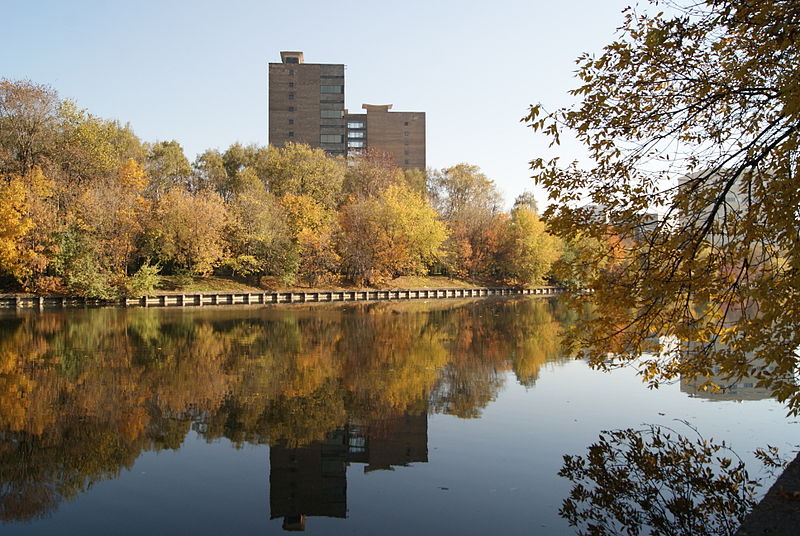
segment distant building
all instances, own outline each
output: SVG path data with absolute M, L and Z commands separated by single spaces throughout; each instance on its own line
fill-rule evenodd
M 365 104 L 361 107 L 367 112 L 360 114 L 346 113 L 347 129 L 347 147 L 348 155 L 359 155 L 366 147 L 388 152 L 394 158 L 396 166 L 406 169 L 425 169 L 426 165 L 425 112 L 391 112 L 392 105 L 375 105 Z
M 345 140 L 344 95 L 344 64 L 313 64 L 305 63 L 303 53 L 283 51 L 281 55 L 281 63 L 269 63 L 269 95 L 268 99 L 269 143 L 275 146 L 282 146 L 288 142 L 302 143 L 321 148 L 334 155 L 344 155 L 346 151 Z
M 281 63 L 269 63 L 268 129 L 270 145 L 282 146 L 288 142 L 302 143 L 321 148 L 333 155 L 359 156 L 367 147 L 389 153 L 394 159 L 397 166 L 404 169 L 426 169 L 425 112 L 392 112 L 392 105 L 362 105 L 366 113 L 351 114 L 344 108 L 345 80 L 343 64 L 317 64 L 305 63 L 303 53 L 298 51 L 281 51 Z

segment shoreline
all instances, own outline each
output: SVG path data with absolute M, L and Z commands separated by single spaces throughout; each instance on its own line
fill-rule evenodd
M 503 286 L 505 287 L 453 287 L 398 289 L 362 289 L 340 290 L 316 289 L 260 292 L 190 292 L 170 291 L 151 294 L 137 298 L 98 299 L 59 295 L 0 294 L 0 310 L 36 310 L 93 307 L 192 307 L 215 306 L 266 305 L 295 303 L 335 303 L 375 301 L 398 301 L 467 298 L 478 298 L 496 296 L 527 295 L 544 297 L 561 295 L 564 291 L 563 287 L 545 286 L 524 288 Z

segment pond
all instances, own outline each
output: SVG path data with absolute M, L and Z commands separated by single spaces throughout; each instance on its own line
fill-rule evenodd
M 779 404 L 747 382 L 724 394 L 703 394 L 684 381 L 649 391 L 630 368 L 604 374 L 559 353 L 560 329 L 573 320 L 557 301 L 529 298 L 351 304 L 347 305 L 181 309 L 100 309 L 7 313 L 0 317 L 0 517 L 2 534 L 276 534 L 303 529 L 307 534 L 575 534 L 558 512 L 572 485 L 558 474 L 565 454 L 584 454 L 601 431 L 655 424 L 728 443 L 750 466 L 751 476 L 759 476 L 752 450 L 771 444 L 790 454 L 796 444 L 798 425 Z

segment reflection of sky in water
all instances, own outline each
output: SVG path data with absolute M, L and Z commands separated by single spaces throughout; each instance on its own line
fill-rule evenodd
M 605 374 L 590 370 L 581 360 L 544 364 L 530 388 L 520 385 L 512 372 L 497 371 L 502 385 L 495 399 L 478 411 L 480 418 L 462 419 L 446 414 L 429 415 L 427 425 L 427 462 L 366 472 L 364 463 L 350 463 L 346 470 L 347 518 L 309 517 L 305 524 L 305 533 L 408 534 L 574 534 L 556 513 L 571 484 L 557 475 L 564 454 L 583 454 L 601 430 L 639 426 L 643 423 L 662 424 L 691 437 L 692 431 L 674 419 L 685 419 L 706 437 L 726 441 L 756 471 L 752 451 L 769 443 L 789 454 L 798 436 L 796 419 L 786 418 L 784 408 L 772 400 L 713 401 L 688 396 L 677 383 L 649 391 L 628 368 Z M 130 470 L 113 480 L 97 482 L 90 490 L 62 503 L 50 518 L 2 526 L 2 534 L 211 534 L 282 534 L 281 519 L 270 520 L 270 452 L 267 446 L 245 444 L 236 450 L 226 438 L 209 442 L 193 431 L 186 436 L 180 450 L 144 451 Z

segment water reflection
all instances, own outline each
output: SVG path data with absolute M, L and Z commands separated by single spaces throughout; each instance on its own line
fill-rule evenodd
M 597 442 L 589 446 L 587 456 L 566 455 L 559 475 L 573 481 L 573 486 L 569 495 L 563 502 L 560 513 L 581 535 L 610 536 L 620 534 L 636 535 L 645 533 L 667 536 L 732 536 L 754 504 L 758 482 L 750 478 L 741 459 L 726 444 L 704 439 L 694 429 L 678 432 L 670 428 L 651 425 L 645 428 L 605 431 L 601 433 Z
M 283 441 L 270 447 L 270 519 L 283 518 L 283 529 L 288 530 L 304 530 L 307 516 L 347 517 L 347 486 L 346 469 L 349 464 L 364 464 L 364 472 L 379 470 L 391 470 L 396 466 L 427 462 L 427 413 L 415 415 L 406 415 L 369 424 L 352 424 L 328 434 L 327 438 L 301 447 L 287 447 Z
M 435 412 L 475 418 L 497 395 L 510 369 L 524 385 L 533 385 L 545 363 L 559 360 L 559 323 L 564 317 L 554 302 L 525 299 L 496 301 L 374 304 L 283 309 L 153 310 L 106 309 L 11 315 L 0 318 L 0 519 L 6 522 L 46 517 L 67 500 L 131 467 L 142 452 L 180 448 L 190 429 L 209 441 L 225 437 L 235 444 L 270 444 L 270 516 L 283 518 L 285 529 L 302 529 L 306 516 L 340 516 L 346 514 L 346 465 L 360 463 L 368 471 L 427 461 L 427 415 Z

